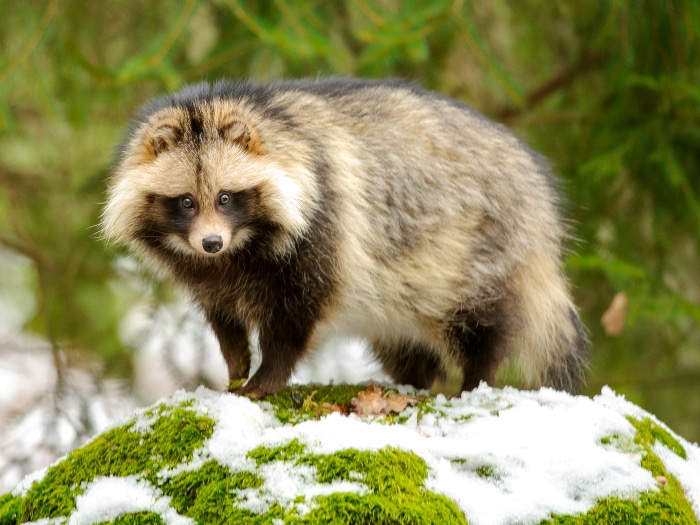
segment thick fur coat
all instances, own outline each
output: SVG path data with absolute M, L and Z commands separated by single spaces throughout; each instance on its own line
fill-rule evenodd
M 203 309 L 219 341 L 232 384 L 241 384 L 249 375 L 248 335 L 258 331 L 262 365 L 238 392 L 259 397 L 281 389 L 303 355 L 331 334 L 359 336 L 370 342 L 373 353 L 395 381 L 425 388 L 442 375 L 448 362 L 458 363 L 463 372 L 462 389 L 469 390 L 483 380 L 492 383 L 504 359 L 514 360 L 531 386 L 547 385 L 573 392 L 581 378 L 588 342 L 561 268 L 562 244 L 566 238 L 555 181 L 543 159 L 503 128 L 461 103 L 401 82 L 330 79 L 257 84 L 253 82 L 198 84 L 145 106 L 123 147 L 110 180 L 102 224 L 106 237 L 125 244 L 181 283 Z

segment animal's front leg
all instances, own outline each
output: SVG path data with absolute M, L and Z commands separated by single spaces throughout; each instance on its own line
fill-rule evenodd
M 228 369 L 228 390 L 232 391 L 238 388 L 247 380 L 250 370 L 251 355 L 247 331 L 239 321 L 224 315 L 218 311 L 207 312 L 207 316 L 220 345 L 220 348 Z
M 235 393 L 256 398 L 275 394 L 286 385 L 296 366 L 305 353 L 311 331 L 309 327 L 277 317 L 274 323 L 260 329 L 259 341 L 262 359 L 260 367 L 245 385 L 235 390 Z

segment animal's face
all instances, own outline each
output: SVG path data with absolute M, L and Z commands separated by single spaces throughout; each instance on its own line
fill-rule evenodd
M 263 233 L 274 236 L 266 240 L 273 251 L 283 251 L 290 237 L 302 231 L 307 226 L 304 214 L 311 199 L 305 199 L 310 175 L 298 167 L 286 165 L 266 150 L 253 123 L 230 109 L 225 102 L 210 101 L 190 107 L 168 107 L 153 114 L 137 129 L 125 148 L 110 185 L 108 202 L 103 215 L 103 227 L 107 235 L 150 252 L 174 252 L 207 258 L 215 258 L 241 247 L 257 234 Z
M 169 248 L 186 253 L 194 253 L 204 256 L 217 256 L 244 243 L 250 234 L 250 230 L 246 223 L 250 214 L 248 201 L 250 200 L 244 193 L 227 191 L 223 188 L 214 195 L 205 194 L 198 196 L 191 192 L 173 197 L 156 197 L 155 206 L 161 209 L 155 213 L 160 213 L 160 225 L 158 229 L 164 233 L 163 240 Z
M 159 190 L 145 195 L 151 206 L 146 213 L 151 225 L 146 232 L 147 236 L 160 235 L 158 241 L 171 250 L 208 257 L 215 257 L 242 245 L 250 236 L 253 222 L 264 219 L 264 211 L 256 200 L 262 180 L 256 180 L 256 174 L 265 170 L 250 148 L 249 127 L 238 120 L 209 130 L 197 130 L 198 124 L 190 122 L 188 127 L 166 124 L 158 125 L 146 139 L 145 145 L 152 158 L 147 161 L 150 182 L 158 181 Z

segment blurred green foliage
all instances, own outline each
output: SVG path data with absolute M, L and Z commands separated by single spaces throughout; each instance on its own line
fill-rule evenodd
M 133 356 L 118 338 L 117 328 L 131 302 L 114 264 L 118 248 L 104 246 L 96 230 L 106 175 L 131 114 L 150 97 L 190 82 L 221 77 L 268 79 L 286 77 L 340 75 L 407 78 L 464 101 L 493 118 L 511 126 L 537 150 L 549 157 L 562 180 L 576 238 L 566 264 L 594 344 L 589 393 L 606 383 L 657 414 L 685 436 L 700 441 L 700 41 L 700 4 L 694 0 L 599 0 L 590 2 L 481 0 L 350 0 L 295 2 L 287 0 L 196 0 L 139 2 L 115 1 L 0 0 L 0 246 L 26 256 L 32 263 L 36 311 L 27 327 L 49 339 L 55 347 L 98 356 L 110 374 L 129 376 Z M 606 336 L 598 320 L 619 290 L 628 294 L 627 321 L 620 336 Z

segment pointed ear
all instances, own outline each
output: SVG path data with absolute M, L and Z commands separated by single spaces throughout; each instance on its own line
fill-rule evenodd
M 154 130 L 148 138 L 148 146 L 153 158 L 155 158 L 162 153 L 172 150 L 176 145 L 181 135 L 180 129 L 171 125 L 163 125 Z
M 221 137 L 233 144 L 237 144 L 245 150 L 251 149 L 251 133 L 249 127 L 243 121 L 235 120 L 219 128 L 219 132 Z

